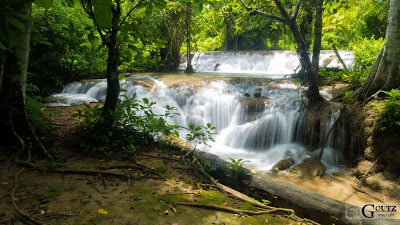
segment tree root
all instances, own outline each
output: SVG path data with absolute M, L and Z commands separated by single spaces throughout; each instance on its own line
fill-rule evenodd
M 165 177 L 162 174 L 157 171 L 140 164 L 136 163 L 135 164 L 129 165 L 119 165 L 107 167 L 100 167 L 100 169 L 129 169 L 133 168 L 138 169 L 145 171 L 161 177 Z
M 219 189 L 222 191 L 230 194 L 236 198 L 242 201 L 247 202 L 253 205 L 254 206 L 269 210 L 274 208 L 275 207 L 268 206 L 244 194 L 224 185 L 218 182 L 212 177 L 207 173 L 206 173 L 204 169 L 198 160 L 194 157 L 193 156 L 192 164 L 196 169 L 201 174 L 205 177 L 214 185 Z
M 35 218 L 30 216 L 22 211 L 17 205 L 15 199 L 16 201 L 16 199 L 15 195 L 19 186 L 19 180 L 20 174 L 27 168 L 22 168 L 15 174 L 14 179 L 14 183 L 10 196 L 13 208 L 18 219 L 19 219 L 26 224 L 30 224 L 41 225 L 45 224 L 43 222 Z
M 384 203 L 386 201 L 384 201 L 378 197 L 377 197 L 361 186 L 356 186 L 350 185 L 353 189 L 357 191 L 365 194 L 379 201 Z
M 338 122 L 340 119 L 342 115 L 342 114 L 341 112 L 336 120 L 335 120 L 333 125 L 332 126 L 329 130 L 326 136 L 325 137 L 324 141 L 319 154 L 318 156 L 320 160 L 321 160 L 323 153 L 325 147 L 328 139 L 330 135 L 338 123 Z
M 119 173 L 111 172 L 100 170 L 88 170 L 80 169 L 82 170 L 64 169 L 56 169 L 46 170 L 46 169 L 36 165 L 32 163 L 21 161 L 20 161 L 15 162 L 19 165 L 36 169 L 36 170 L 44 172 L 64 173 L 75 174 L 93 175 L 97 175 L 100 174 L 104 175 L 117 177 L 127 179 L 131 179 L 132 177 L 128 175 Z
M 270 206 L 264 204 L 244 194 L 222 184 L 217 181 L 207 173 L 202 165 L 198 160 L 195 155 L 193 151 L 188 150 L 186 154 L 182 158 L 189 162 L 197 171 L 212 183 L 210 186 L 214 186 L 223 192 L 230 194 L 233 197 L 245 202 L 249 203 L 254 206 L 263 209 L 262 211 L 256 211 L 240 210 L 228 207 L 222 206 L 210 205 L 198 203 L 179 202 L 175 204 L 181 205 L 197 207 L 234 213 L 239 214 L 257 215 L 268 214 L 276 214 L 280 213 L 288 215 L 292 219 L 298 222 L 302 222 L 315 225 L 320 225 L 316 222 L 308 219 L 303 219 L 295 215 L 295 211 L 291 209 L 281 208 L 277 208 Z M 192 158 L 190 161 L 190 157 Z
M 294 214 L 294 212 L 292 209 L 280 208 L 275 208 L 268 210 L 259 211 L 241 210 L 229 207 L 207 204 L 198 203 L 184 202 L 176 202 L 177 205 L 189 206 L 207 209 L 212 210 L 216 210 L 221 211 L 238 214 L 254 215 L 271 214 L 280 214 L 278 213 L 290 215 Z
M 95 184 L 91 179 L 87 178 L 86 178 L 89 182 L 94 188 L 98 193 L 103 194 L 105 193 L 103 192 L 102 192 L 97 188 Z

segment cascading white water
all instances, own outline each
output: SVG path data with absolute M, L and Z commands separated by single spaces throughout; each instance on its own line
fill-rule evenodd
M 193 57 L 192 61 L 192 65 L 196 72 L 217 72 L 232 73 L 275 74 L 275 75 L 280 74 L 284 75 L 287 74 L 292 74 L 299 69 L 299 65 L 300 65 L 298 57 L 294 51 L 280 51 L 246 52 L 229 52 L 196 52 Z M 326 68 L 343 68 L 333 51 L 321 51 L 320 58 L 320 66 Z M 348 68 L 354 63 L 354 55 L 352 52 L 344 51 L 339 51 L 339 54 Z M 186 68 L 187 62 L 183 62 L 180 66 L 180 70 L 184 70 Z
M 170 119 L 168 122 L 182 126 L 193 123 L 200 127 L 210 123 L 217 128 L 216 142 L 211 144 L 211 148 L 200 146 L 203 150 L 225 157 L 248 159 L 253 167 L 260 170 L 270 170 L 275 163 L 289 153 L 298 161 L 308 154 L 303 146 L 304 114 L 305 109 L 302 103 L 302 92 L 294 84 L 285 82 L 272 85 L 267 82 L 240 81 L 236 82 L 218 81 L 204 82 L 202 86 L 194 87 L 188 84 L 184 84 L 172 87 L 168 87 L 162 82 L 149 76 L 139 78 L 150 80 L 155 84 L 150 90 L 142 86 L 133 84 L 129 81 L 121 81 L 123 88 L 127 90 L 124 94 L 131 98 L 136 92 L 136 98 L 147 98 L 157 103 L 154 112 L 160 114 L 164 112 L 163 106 L 168 105 L 175 107 L 180 115 Z M 106 81 L 88 81 L 86 82 L 75 82 L 66 86 L 62 93 L 53 95 L 62 99 L 60 105 L 76 104 L 78 95 L 82 103 L 99 101 L 105 99 Z M 344 158 L 336 152 L 335 139 L 331 137 L 324 158 L 325 162 L 332 165 L 341 165 Z M 327 127 L 331 127 L 335 118 L 328 120 Z

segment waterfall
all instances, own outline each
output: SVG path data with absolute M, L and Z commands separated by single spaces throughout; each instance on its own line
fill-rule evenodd
M 136 93 L 137 99 L 146 98 L 157 103 L 154 110 L 155 114 L 163 114 L 165 109 L 163 106 L 168 105 L 175 107 L 180 115 L 169 119 L 170 123 L 182 126 L 192 123 L 198 126 L 205 126 L 208 122 L 217 128 L 216 142 L 211 144 L 211 148 L 204 146 L 199 147 L 204 150 L 225 157 L 249 159 L 254 167 L 261 170 L 269 170 L 278 161 L 289 154 L 299 161 L 308 155 L 303 144 L 304 136 L 304 118 L 305 106 L 302 102 L 302 90 L 292 83 L 284 82 L 261 82 L 243 81 L 238 82 L 220 81 L 204 82 L 203 85 L 195 87 L 189 84 L 168 87 L 162 82 L 149 76 L 139 78 L 150 80 L 153 84 L 152 88 L 146 88 L 131 81 L 121 80 L 122 88 L 127 91 L 123 93 L 130 98 Z M 93 81 L 74 82 L 66 86 L 62 92 L 53 96 L 61 99 L 58 105 L 74 104 L 92 102 L 98 102 L 105 99 L 106 82 L 102 80 Z M 335 166 L 343 164 L 343 156 L 342 152 L 345 134 L 343 128 L 339 126 L 330 136 L 323 158 L 326 164 Z M 339 112 L 333 112 L 326 125 L 327 131 L 333 124 Z M 185 135 L 184 131 L 181 136 Z
M 273 74 L 278 75 L 293 74 L 301 66 L 296 52 L 290 51 L 268 51 L 246 52 L 239 51 L 237 52 L 228 51 L 226 52 L 196 52 L 193 57 L 192 61 L 192 65 L 196 72 L 208 72 L 231 73 L 241 73 L 264 74 Z M 320 58 L 320 67 L 329 68 L 343 68 L 333 51 L 321 51 Z M 344 51 L 339 51 L 339 52 L 347 67 L 350 67 L 354 61 L 354 55 L 352 52 Z M 187 62 L 182 62 L 179 67 L 180 71 L 186 69 Z
M 215 143 L 210 143 L 212 147 L 198 146 L 205 151 L 216 154 L 222 157 L 249 160 L 252 167 L 260 170 L 269 171 L 274 164 L 284 157 L 291 156 L 298 162 L 306 157 L 319 151 L 318 149 L 313 153 L 306 150 L 305 141 L 305 115 L 306 109 L 303 93 L 306 88 L 301 88 L 289 81 L 282 78 L 284 74 L 291 74 L 299 65 L 296 54 L 289 51 L 273 51 L 268 52 L 215 52 L 195 53 L 193 60 L 197 71 L 215 71 L 211 73 L 204 73 L 192 75 L 197 81 L 191 84 L 191 76 L 174 74 L 172 79 L 177 79 L 177 85 L 170 81 L 173 85 L 168 86 L 162 80 L 163 75 L 151 76 L 147 75 L 127 77 L 120 82 L 121 88 L 125 90 L 122 94 L 131 99 L 136 93 L 136 99 L 146 98 L 157 103 L 153 111 L 157 114 L 164 114 L 165 110 L 164 106 L 168 105 L 176 108 L 179 115 L 168 119 L 169 123 L 185 127 L 189 122 L 201 127 L 209 123 L 216 127 Z M 105 101 L 107 84 L 105 79 L 74 82 L 66 86 L 62 92 L 51 96 L 52 101 L 46 105 L 52 106 L 63 106 Z M 325 164 L 332 166 L 339 166 L 344 164 L 345 158 L 345 145 L 346 135 L 343 121 L 339 121 L 328 140 L 322 159 Z M 341 66 L 332 52 L 322 51 L 320 65 L 327 67 L 337 67 Z M 325 130 L 328 131 L 333 125 L 341 110 L 334 109 L 327 120 Z M 353 59 L 352 53 L 346 52 L 340 52 L 345 62 L 350 65 Z M 320 91 L 321 95 L 329 101 L 333 95 L 325 89 Z M 222 74 L 227 72 L 234 73 L 247 73 L 242 76 Z M 262 74 L 279 74 L 278 79 Z M 223 80 L 213 79 L 217 76 L 224 76 Z M 180 138 L 184 137 L 186 133 L 182 131 Z M 188 80 L 180 83 L 180 78 Z

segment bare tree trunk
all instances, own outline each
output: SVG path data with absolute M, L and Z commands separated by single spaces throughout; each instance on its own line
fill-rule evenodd
M 190 43 L 191 39 L 190 34 L 190 15 L 191 17 L 190 3 L 188 2 L 186 2 L 187 11 L 186 14 L 186 20 L 187 38 L 187 66 L 185 72 L 186 73 L 194 73 L 194 70 L 192 66 L 192 60 L 190 48 Z
M 112 28 L 110 37 L 110 41 L 107 44 L 108 49 L 107 70 L 107 93 L 105 102 L 101 117 L 105 120 L 107 126 L 111 126 L 113 122 L 113 118 L 112 113 L 116 110 L 118 102 L 120 92 L 119 75 L 118 71 L 120 52 L 119 47 L 117 44 L 117 40 L 119 25 L 119 19 L 121 15 L 120 6 L 118 4 L 115 10 L 113 7 L 112 12 L 113 17 L 112 20 Z
M 319 70 L 319 59 L 321 47 L 322 31 L 322 24 L 323 4 L 323 0 L 316 0 L 316 11 L 314 27 L 314 42 L 312 60 L 312 64 L 316 74 L 318 74 Z
M 5 52 L 5 56 L 7 63 L 4 63 L 4 69 L 2 66 L 2 86 L 0 94 L 0 128 L 6 135 L 2 136 L 0 139 L 10 144 L 15 141 L 12 137 L 14 136 L 13 128 L 21 135 L 30 136 L 33 134 L 28 121 L 25 104 L 25 97 L 27 74 L 27 70 L 29 54 L 30 38 L 30 34 L 31 28 L 30 21 L 26 20 L 22 20 L 25 26 L 25 32 L 20 31 L 16 31 L 20 39 L 10 51 Z M 32 8 L 32 4 L 25 4 L 15 5 L 13 8 L 15 12 L 25 15 L 30 15 Z
M 372 95 L 380 90 L 388 90 L 400 87 L 400 1 L 396 0 L 391 0 L 390 5 L 387 28 L 386 33 L 386 38 L 385 44 L 380 53 L 369 75 L 360 90 L 359 94 L 359 99 L 365 99 Z
M 318 84 L 318 75 L 313 68 L 309 56 L 304 39 L 301 35 L 296 23 L 296 21 L 292 20 L 280 1 L 278 0 L 274 0 L 274 1 L 280 12 L 285 21 L 293 34 L 297 44 L 297 52 L 300 58 L 300 62 L 303 68 L 305 68 L 306 78 L 309 85 L 308 92 L 309 106 L 315 105 L 323 101 L 322 97 L 319 93 Z

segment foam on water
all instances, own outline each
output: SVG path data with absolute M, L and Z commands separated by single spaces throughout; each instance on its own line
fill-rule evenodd
M 302 102 L 302 90 L 292 83 L 282 83 L 277 86 L 281 88 L 270 88 L 267 83 L 263 84 L 251 82 L 243 82 L 231 83 L 224 81 L 205 82 L 201 87 L 195 87 L 185 84 L 169 88 L 162 82 L 150 77 L 143 77 L 139 79 L 150 79 L 154 84 L 152 88 L 148 89 L 130 82 L 132 78 L 120 82 L 125 90 L 125 94 L 130 98 L 136 93 L 136 99 L 146 98 L 157 103 L 154 110 L 155 114 L 162 114 L 166 109 L 162 106 L 169 105 L 175 107 L 180 115 L 170 119 L 170 123 L 182 126 L 193 123 L 199 126 L 204 126 L 209 123 L 216 127 L 218 133 L 215 137 L 216 141 L 209 146 L 197 146 L 205 151 L 219 155 L 226 158 L 246 159 L 255 168 L 262 171 L 270 170 L 275 163 L 281 159 L 289 152 L 298 162 L 308 154 L 302 143 L 304 139 L 304 116 L 305 108 Z M 75 82 L 66 86 L 62 93 L 53 95 L 69 101 L 60 101 L 60 105 L 65 105 L 77 103 L 97 102 L 105 98 L 106 82 Z M 335 166 L 343 164 L 344 159 L 342 152 L 345 134 L 343 128 L 339 127 L 329 139 L 323 158 L 324 162 L 329 165 Z M 333 124 L 339 112 L 332 112 L 331 117 L 325 126 L 328 130 Z M 261 99 L 253 96 L 258 92 L 262 94 Z M 245 97 L 243 93 L 248 93 L 249 97 Z M 186 132 L 181 132 L 183 137 Z M 330 95 L 327 91 L 324 95 Z

